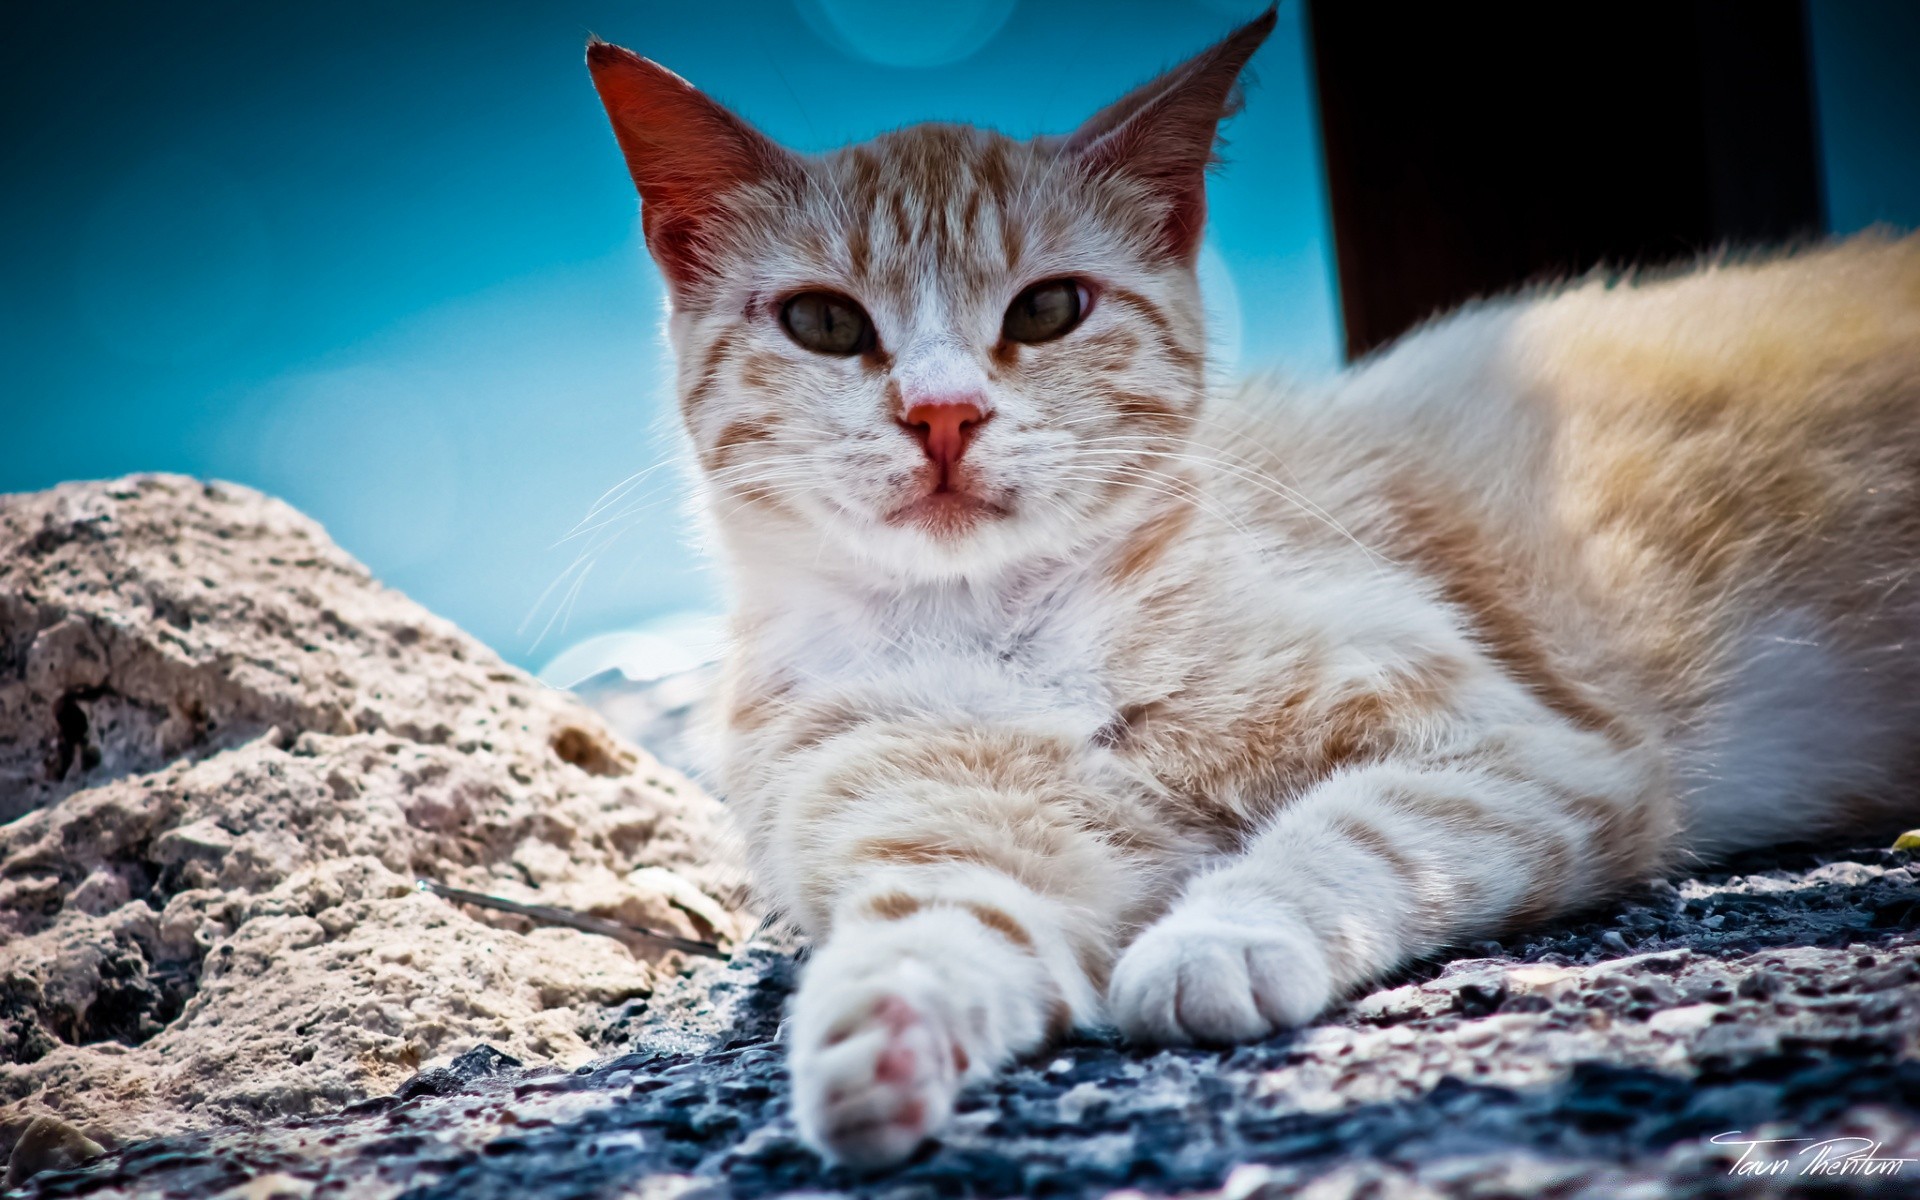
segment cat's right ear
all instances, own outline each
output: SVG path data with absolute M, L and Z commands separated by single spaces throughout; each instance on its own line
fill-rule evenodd
M 587 63 L 642 202 L 642 223 L 648 247 L 677 296 L 696 287 L 725 243 L 728 214 L 724 199 L 742 188 L 790 173 L 796 164 L 790 154 L 676 74 L 621 47 L 594 38 L 587 47 Z
M 1165 207 L 1160 222 L 1160 250 L 1191 265 L 1198 251 L 1205 217 L 1205 173 L 1214 160 L 1218 125 L 1239 108 L 1239 78 L 1249 59 L 1277 26 L 1277 9 L 1273 6 L 1208 49 L 1135 90 L 1095 115 L 1065 140 L 1061 152 L 1089 172 L 1111 172 L 1140 182 Z

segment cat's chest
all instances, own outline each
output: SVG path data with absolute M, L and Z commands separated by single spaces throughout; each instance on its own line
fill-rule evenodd
M 986 720 L 1018 719 L 1040 713 L 1085 713 L 1089 719 L 1112 712 L 1115 614 L 1088 600 L 1068 595 L 1043 597 L 1018 604 L 993 597 L 917 597 L 901 602 L 843 603 L 787 613 L 766 641 L 769 668 L 803 690 L 823 689 L 860 696 L 869 704 Z

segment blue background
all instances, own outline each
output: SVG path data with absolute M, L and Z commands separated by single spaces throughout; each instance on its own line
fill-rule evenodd
M 379 575 L 523 664 L 536 667 L 587 636 L 720 606 L 679 506 L 680 476 L 669 465 L 628 488 L 624 524 L 595 539 L 562 539 L 605 491 L 674 453 L 660 287 L 638 237 L 636 202 L 581 62 L 591 32 L 666 63 L 790 146 L 817 150 L 923 118 L 964 119 L 1020 135 L 1060 130 L 1260 9 L 1259 1 L 951 0 L 939 8 L 878 0 L 764 0 L 758 3 L 254 3 L 5 5 L 0 16 L 0 493 L 148 469 L 239 480 L 310 511 Z M 1239 366 L 1321 376 L 1337 366 L 1337 314 L 1299 5 L 1257 58 L 1249 109 L 1228 128 L 1229 164 L 1215 182 L 1204 272 L 1220 352 Z M 1919 5 L 1903 0 L 1816 0 L 1810 11 L 1832 227 L 1920 223 Z M 581 579 L 577 554 L 618 531 Z

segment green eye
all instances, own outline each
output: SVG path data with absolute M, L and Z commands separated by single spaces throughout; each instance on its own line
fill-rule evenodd
M 1076 326 L 1084 315 L 1083 290 L 1077 280 L 1058 279 L 1035 284 L 1018 295 L 1008 309 L 1003 320 L 1003 336 L 1008 340 L 1024 343 L 1038 343 L 1060 337 Z
M 823 354 L 849 356 L 869 350 L 874 342 L 872 325 L 867 315 L 857 303 L 847 297 L 828 292 L 803 292 L 789 299 L 781 309 L 781 322 L 791 338 L 801 347 Z

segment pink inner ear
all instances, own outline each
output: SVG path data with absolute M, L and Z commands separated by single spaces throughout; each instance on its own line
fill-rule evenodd
M 1145 183 L 1167 206 L 1160 224 L 1159 253 L 1184 261 L 1196 255 L 1205 225 L 1205 171 L 1211 159 L 1215 125 L 1208 121 L 1206 135 L 1196 155 L 1193 145 L 1164 137 L 1153 137 L 1132 123 L 1104 136 L 1081 157 L 1081 164 L 1091 172 L 1115 171 Z
M 1089 171 L 1125 174 L 1148 186 L 1168 206 L 1161 227 L 1161 251 L 1175 258 L 1191 259 L 1198 249 L 1205 218 L 1205 171 L 1213 159 L 1218 123 L 1236 109 L 1238 77 L 1249 59 L 1275 27 L 1277 15 L 1271 8 L 1209 49 L 1137 89 L 1089 119 L 1068 140 L 1062 151 Z
M 681 289 L 697 281 L 706 266 L 726 213 L 721 198 L 741 187 L 773 176 L 789 161 L 786 152 L 676 74 L 621 47 L 594 40 L 587 51 L 589 69 L 643 203 L 643 226 L 650 249 L 673 285 Z

